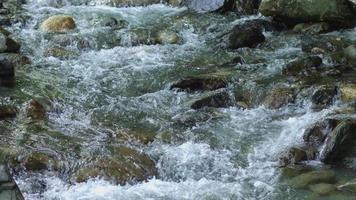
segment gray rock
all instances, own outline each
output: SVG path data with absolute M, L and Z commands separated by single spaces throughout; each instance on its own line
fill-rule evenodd
M 298 33 L 313 34 L 318 34 L 327 32 L 331 30 L 331 28 L 329 24 L 324 22 L 320 22 L 322 23 L 312 23 L 314 24 L 306 23 L 301 23 L 294 26 L 293 31 Z
M 266 96 L 263 102 L 263 105 L 270 109 L 277 109 L 288 104 L 289 103 L 293 103 L 295 99 L 295 92 L 293 88 L 275 88 Z
M 326 138 L 338 124 L 340 121 L 336 119 L 325 119 L 325 120 L 318 122 L 314 124 L 310 127 L 306 129 L 303 135 L 303 139 L 305 143 L 309 146 L 311 146 L 317 148 L 322 145 Z
M 313 94 L 311 98 L 312 106 L 313 109 L 318 110 L 323 109 L 332 104 L 334 98 L 337 93 L 337 90 L 335 86 L 322 86 L 316 90 Z
M 0 53 L 3 52 L 5 52 L 7 48 L 6 44 L 6 40 L 7 36 L 3 35 L 5 34 L 0 33 Z
M 347 41 L 344 39 L 337 36 L 329 35 L 316 35 L 318 36 L 312 35 L 305 35 L 301 36 L 301 43 L 302 51 L 307 52 L 312 52 L 313 54 L 313 49 L 317 49 L 316 48 L 320 49 L 318 53 L 321 52 L 325 53 L 330 52 L 336 52 L 341 51 L 349 45 L 349 41 Z

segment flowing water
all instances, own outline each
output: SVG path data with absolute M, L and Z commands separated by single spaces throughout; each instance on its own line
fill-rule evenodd
M 243 16 L 193 13 L 184 8 L 175 8 L 160 4 L 143 7 L 116 8 L 104 6 L 98 1 L 77 2 L 71 1 L 31 0 L 24 5 L 25 9 L 23 15 L 28 16 L 26 23 L 13 26 L 12 30 L 22 43 L 23 53 L 31 58 L 32 64 L 17 71 L 18 87 L 7 94 L 16 98 L 16 104 L 23 105 L 34 96 L 51 104 L 48 123 L 33 123 L 20 116 L 13 122 L 1 122 L 1 127 L 12 134 L 6 136 L 2 144 L 12 149 L 39 150 L 51 153 L 63 161 L 64 169 L 59 172 L 48 171 L 41 173 L 21 173 L 15 178 L 27 199 L 71 200 L 75 199 L 96 200 L 123 199 L 128 200 L 151 199 L 173 200 L 268 199 L 316 199 L 306 190 L 294 190 L 283 181 L 278 163 L 278 156 L 289 147 L 301 143 L 304 130 L 311 124 L 335 112 L 339 106 L 337 102 L 330 108 L 317 112 L 311 110 L 309 100 L 300 95 L 296 103 L 277 110 L 270 110 L 260 106 L 249 109 L 234 107 L 218 109 L 190 110 L 190 103 L 207 93 L 189 93 L 170 90 L 171 83 L 187 75 L 206 73 L 228 74 L 232 81 L 228 89 L 232 97 L 236 90 L 249 90 L 257 100 L 274 85 L 279 84 L 279 75 L 284 64 L 301 53 L 299 36 L 292 34 L 279 34 L 272 32 L 263 32 L 268 39 L 260 48 L 231 51 L 216 46 L 216 38 L 234 25 L 260 16 Z M 92 179 L 83 183 L 70 183 L 68 174 L 91 158 L 109 154 L 108 147 L 112 142 L 112 135 L 123 130 L 131 130 L 155 135 L 155 141 L 147 145 L 121 140 L 121 144 L 147 153 L 155 162 L 160 176 L 141 183 L 119 185 L 100 179 Z M 129 31 L 142 28 L 148 30 L 177 30 L 184 41 L 180 44 L 136 45 Z M 53 14 L 65 14 L 73 16 L 77 25 L 77 29 L 66 34 L 50 34 L 41 32 L 38 28 L 41 22 Z M 46 49 L 63 41 L 63 37 L 71 38 L 67 46 L 74 56 L 64 59 L 44 56 Z M 127 22 L 121 29 L 114 30 L 97 25 L 110 16 Z M 239 55 L 243 55 L 246 63 L 243 68 L 223 68 L 218 66 Z M 181 119 L 205 119 L 190 124 Z

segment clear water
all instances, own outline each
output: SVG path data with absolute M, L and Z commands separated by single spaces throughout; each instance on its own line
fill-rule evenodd
M 7 95 L 17 97 L 17 104 L 24 105 L 33 96 L 46 99 L 51 105 L 48 122 L 43 124 L 33 124 L 20 115 L 15 122 L 1 122 L 0 126 L 12 134 L 2 144 L 14 149 L 38 149 L 54 153 L 63 161 L 65 168 L 61 173 L 50 172 L 22 174 L 16 178 L 27 199 L 70 200 L 137 200 L 141 199 L 182 200 L 263 199 L 269 200 L 304 199 L 318 199 L 307 191 L 297 191 L 282 182 L 278 159 L 279 155 L 289 147 L 302 142 L 303 131 L 311 124 L 334 112 L 339 105 L 315 113 L 309 109 L 309 101 L 301 97 L 297 103 L 275 111 L 260 107 L 243 110 L 236 107 L 195 111 L 189 109 L 191 103 L 204 94 L 179 92 L 168 90 L 171 83 L 187 75 L 211 72 L 228 74 L 235 82 L 228 87 L 231 94 L 237 89 L 249 90 L 255 99 L 262 98 L 269 88 L 278 83 L 282 66 L 290 59 L 301 53 L 298 35 L 266 32 L 267 42 L 259 48 L 229 51 L 216 47 L 216 37 L 234 25 L 250 19 L 261 18 L 261 16 L 243 16 L 208 14 L 203 15 L 192 13 L 183 8 L 174 8 L 160 4 L 145 7 L 114 8 L 105 6 L 99 1 L 73 1 L 33 0 L 25 5 L 28 20 L 25 26 L 13 26 L 13 30 L 23 45 L 23 53 L 31 58 L 32 64 L 17 71 L 18 87 L 13 91 L 7 91 Z M 155 160 L 160 176 L 142 183 L 120 186 L 96 178 L 84 183 L 69 183 L 66 172 L 76 167 L 89 158 L 105 154 L 113 133 L 124 129 L 152 132 L 156 134 L 154 142 L 148 145 L 125 143 L 131 147 L 143 151 Z M 74 40 L 68 46 L 78 55 L 73 58 L 63 60 L 44 56 L 45 49 L 56 44 L 56 35 L 48 35 L 38 30 L 39 23 L 51 15 L 58 13 L 72 15 L 76 21 L 77 30 L 66 34 L 74 38 L 79 37 L 87 41 L 89 48 L 80 49 Z M 178 30 L 184 41 L 180 44 L 131 46 L 130 29 L 143 28 L 150 30 L 170 29 Z M 114 31 L 96 25 L 107 15 L 128 21 L 128 27 Z M 246 70 L 219 68 L 220 64 L 224 63 L 241 54 L 248 64 Z M 182 116 L 207 114 L 210 119 L 191 125 L 176 123 Z M 43 190 L 41 184 L 47 185 Z

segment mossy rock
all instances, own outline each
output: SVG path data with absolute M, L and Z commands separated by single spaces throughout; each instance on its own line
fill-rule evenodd
M 56 15 L 50 17 L 44 21 L 42 23 L 40 26 L 41 31 L 48 32 L 65 32 L 76 28 L 76 25 L 74 20 L 71 16 L 61 15 Z
M 302 174 L 291 179 L 289 182 L 290 185 L 296 188 L 304 188 L 310 185 L 320 183 L 335 183 L 336 181 L 336 179 L 335 172 L 331 170 L 316 170 L 318 171 L 314 171 Z

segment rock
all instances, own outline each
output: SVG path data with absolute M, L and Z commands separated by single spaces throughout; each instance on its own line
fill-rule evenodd
M 305 143 L 309 146 L 311 146 L 317 148 L 322 145 L 326 138 L 338 124 L 341 121 L 334 119 L 325 119 L 325 120 L 318 122 L 306 129 L 303 135 L 303 139 Z
M 313 192 L 321 196 L 325 196 L 330 194 L 336 191 L 337 190 L 336 186 L 335 186 L 331 184 L 322 183 L 318 184 L 309 186 L 309 189 Z
M 5 34 L 0 33 L 0 52 L 5 52 L 7 48 L 6 44 L 6 40 L 7 36 L 3 35 Z
M 304 165 L 288 165 L 282 168 L 282 178 L 287 179 L 285 180 L 290 180 L 292 178 L 305 173 L 310 172 L 310 169 Z
M 307 23 L 301 23 L 294 26 L 293 31 L 298 33 L 313 34 L 318 34 L 327 32 L 331 30 L 330 26 L 329 24 L 324 22 L 319 22 L 321 23 L 315 23 L 311 24 Z
M 295 98 L 295 93 L 294 89 L 290 88 L 275 88 L 267 95 L 263 102 L 263 105 L 270 109 L 277 109 L 290 103 L 294 102 Z
M 344 84 L 340 86 L 341 101 L 342 100 L 344 102 L 349 102 L 356 101 L 356 84 Z
M 171 89 L 178 88 L 178 89 L 190 92 L 199 91 L 206 91 L 206 90 L 210 91 L 218 89 L 227 87 L 228 84 L 226 80 L 220 77 L 212 76 L 200 76 L 196 77 L 187 77 L 175 83 L 171 86 Z
M 183 4 L 183 0 L 168 0 L 168 4 L 174 6 L 181 6 Z
M 27 117 L 29 117 L 34 120 L 45 120 L 46 118 L 46 111 L 44 107 L 39 101 L 35 100 L 31 100 L 28 105 L 27 110 Z
M 348 192 L 352 193 L 356 193 L 356 180 L 354 180 L 356 179 L 352 180 L 344 184 L 337 187 L 339 190 Z
M 157 43 L 162 44 L 180 44 L 182 41 L 182 39 L 178 33 L 174 31 L 168 30 L 158 31 L 156 39 Z
M 86 181 L 90 178 L 97 177 L 101 177 L 119 184 L 131 183 L 144 181 L 148 179 L 158 175 L 157 170 L 154 163 L 147 155 L 126 147 L 114 147 L 113 150 L 114 158 L 102 158 L 98 159 L 90 165 L 79 170 L 73 175 L 75 180 L 78 182 Z
M 308 186 L 313 184 L 324 183 L 335 183 L 336 181 L 336 179 L 334 171 L 330 170 L 317 170 L 319 171 L 314 171 L 302 174 L 293 178 L 289 181 L 290 185 L 294 186 L 296 188 L 304 188 Z
M 20 49 L 21 45 L 20 47 L 20 44 L 13 39 L 8 36 L 6 39 L 6 43 L 7 49 L 6 48 L 5 52 L 14 53 L 18 53 Z
M 161 0 L 110 0 L 107 4 L 107 5 L 117 7 L 137 6 L 146 6 L 148 5 L 161 3 Z
M 115 139 L 124 142 L 130 142 L 132 141 L 137 142 L 141 144 L 145 144 L 145 145 L 150 143 L 153 142 L 156 136 L 156 133 L 154 132 L 141 130 L 135 131 L 137 130 L 120 130 L 114 135 Z
M 4 35 L 6 37 L 10 36 L 11 34 L 12 33 L 2 27 L 0 25 L 0 33 Z
M 11 118 L 15 118 L 17 114 L 18 110 L 16 107 L 12 106 L 6 106 L 2 105 L 1 107 L 0 105 L 0 120 Z
M 14 68 L 20 68 L 27 64 L 30 64 L 30 59 L 28 57 L 15 53 L 1 53 L 0 56 L 0 64 L 3 63 L 7 63 L 7 65 L 13 65 Z
M 346 3 L 345 0 L 262 0 L 260 5 L 259 10 L 263 15 L 272 17 L 278 21 L 282 21 L 286 23 L 290 23 L 313 22 L 329 22 L 336 26 L 342 25 L 346 25 L 350 24 L 350 20 L 354 19 L 353 16 L 354 16 L 350 8 Z
M 317 110 L 324 109 L 328 106 L 332 104 L 333 100 L 337 93 L 337 91 L 336 87 L 332 86 L 322 86 L 316 90 L 311 97 L 312 107 L 312 108 Z
M 74 20 L 72 17 L 64 15 L 56 15 L 50 17 L 44 21 L 42 23 L 40 26 L 41 31 L 48 32 L 65 32 L 76 28 L 76 25 Z
M 297 58 L 293 60 L 289 63 L 283 68 L 282 73 L 283 75 L 292 76 L 296 76 L 301 74 L 301 72 L 308 70 L 314 69 L 319 67 L 322 63 L 322 59 L 320 57 L 316 56 L 309 56 L 307 57 L 303 57 Z
M 348 47 L 344 49 L 344 54 L 347 59 L 349 63 L 354 64 L 356 64 L 356 45 L 352 45 L 348 46 Z
M 329 35 L 320 35 L 316 36 L 310 35 L 302 35 L 301 38 L 301 45 L 302 51 L 315 53 L 315 49 L 318 49 L 318 54 L 319 52 L 323 53 L 343 51 L 349 44 L 349 42 L 344 39 L 337 36 Z
M 55 166 L 55 160 L 51 158 L 48 154 L 40 152 L 32 152 L 22 160 L 22 166 L 24 166 L 26 170 L 33 171 L 39 171 L 48 169 L 54 166 Z
M 54 48 L 49 48 L 45 50 L 44 55 L 48 57 L 52 56 L 60 59 L 67 59 L 72 58 L 77 56 L 79 55 L 75 52 L 62 47 L 52 47 Z
M 202 98 L 194 102 L 191 106 L 192 109 L 200 109 L 205 107 L 209 107 L 222 108 L 228 107 L 233 105 L 231 102 L 229 95 L 226 91 L 222 91 L 224 92 L 218 92 Z
M 15 67 L 13 62 L 12 62 L 7 59 L 1 59 L 0 57 L 0 78 L 5 78 L 14 77 L 15 75 Z
M 320 154 L 320 160 L 325 163 L 329 164 L 342 161 L 343 159 L 351 153 L 355 153 L 352 150 L 353 146 L 356 145 L 356 121 L 343 121 L 328 135 L 322 151 Z
M 253 21 L 249 22 L 247 22 L 243 24 L 237 25 L 234 27 L 229 35 L 228 42 L 228 47 L 232 49 L 236 49 L 244 47 L 254 47 L 261 43 L 265 41 L 265 37 L 262 32 L 262 28 L 261 25 Z
M 283 153 L 282 154 L 279 159 L 280 163 L 282 166 L 293 165 L 300 163 L 304 161 L 311 160 L 315 158 L 315 153 L 313 150 L 301 147 L 292 147 L 287 151 Z
M 77 47 L 79 49 L 84 49 L 91 48 L 89 49 L 95 48 L 95 45 L 91 44 L 91 43 L 88 38 L 85 38 L 78 35 L 57 34 L 56 34 L 51 39 L 51 40 L 53 43 L 62 47 L 73 46 Z M 58 48 L 57 46 L 56 48 Z
M 258 10 L 260 3 L 261 0 L 236 0 L 236 6 L 235 4 L 236 9 L 239 14 L 248 15 L 255 14 L 259 11 Z
M 183 1 L 181 4 L 200 13 L 211 12 L 222 12 L 222 13 L 233 10 L 235 5 L 235 0 L 181 0 Z M 175 3 L 175 4 L 180 2 L 172 2 Z

